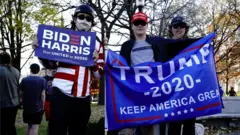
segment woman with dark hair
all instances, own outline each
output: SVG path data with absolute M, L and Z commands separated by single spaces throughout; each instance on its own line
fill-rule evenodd
M 20 103 L 19 89 L 18 89 L 20 74 L 18 70 L 10 65 L 11 58 L 9 54 L 7 52 L 3 52 L 1 53 L 0 54 L 0 82 L 1 108 L 1 119 L 0 117 L 1 123 L 1 135 L 16 135 L 16 131 L 15 124 L 16 116 L 18 108 L 18 107 Z
M 180 16 L 176 16 L 178 17 L 173 18 L 169 27 L 169 34 L 170 38 L 175 39 L 184 39 L 188 38 L 187 34 L 188 34 L 189 27 L 187 23 L 186 23 L 184 18 Z

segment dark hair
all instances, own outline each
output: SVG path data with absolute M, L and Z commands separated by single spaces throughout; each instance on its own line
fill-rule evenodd
M 169 35 L 169 37 L 172 38 L 173 37 L 172 28 L 175 24 L 183 23 L 187 26 L 185 28 L 186 30 L 184 35 L 183 38 L 189 38 L 187 36 L 189 28 L 189 27 L 184 17 L 180 16 L 178 16 L 174 17 L 171 21 L 171 24 L 169 26 L 169 31 L 168 29 Z
M 2 52 L 1 54 L 0 52 L 0 64 L 10 64 L 11 60 L 11 58 L 10 54 L 6 52 Z
M 40 66 L 38 64 L 34 63 L 33 65 L 32 63 L 30 67 L 31 73 L 36 74 L 40 71 Z

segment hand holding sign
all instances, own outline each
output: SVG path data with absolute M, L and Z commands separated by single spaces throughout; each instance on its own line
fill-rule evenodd
M 33 42 L 32 45 L 33 50 L 34 49 L 38 47 L 39 45 L 38 46 L 38 41 L 37 37 L 36 37 Z

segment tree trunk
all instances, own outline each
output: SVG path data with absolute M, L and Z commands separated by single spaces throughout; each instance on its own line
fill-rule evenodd
M 105 97 L 105 76 L 101 77 L 101 78 L 99 82 L 100 84 L 99 85 L 100 87 L 99 90 L 100 88 L 99 95 L 98 105 L 104 105 Z
M 98 105 L 104 105 L 105 93 L 105 78 L 106 77 L 102 76 L 99 82 L 100 83 L 99 86 L 99 94 Z M 105 50 L 103 40 L 104 42 L 105 31 L 104 26 L 102 26 L 101 31 L 101 37 L 102 35 L 101 40 L 103 49 L 103 56 L 105 56 L 105 51 L 104 50 Z M 105 61 L 105 57 L 103 58 Z M 101 24 L 104 25 L 104 23 Z

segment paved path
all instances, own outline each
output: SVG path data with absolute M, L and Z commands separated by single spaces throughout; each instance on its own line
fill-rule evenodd
M 234 132 L 234 133 L 222 134 L 220 135 L 240 135 L 240 132 Z

